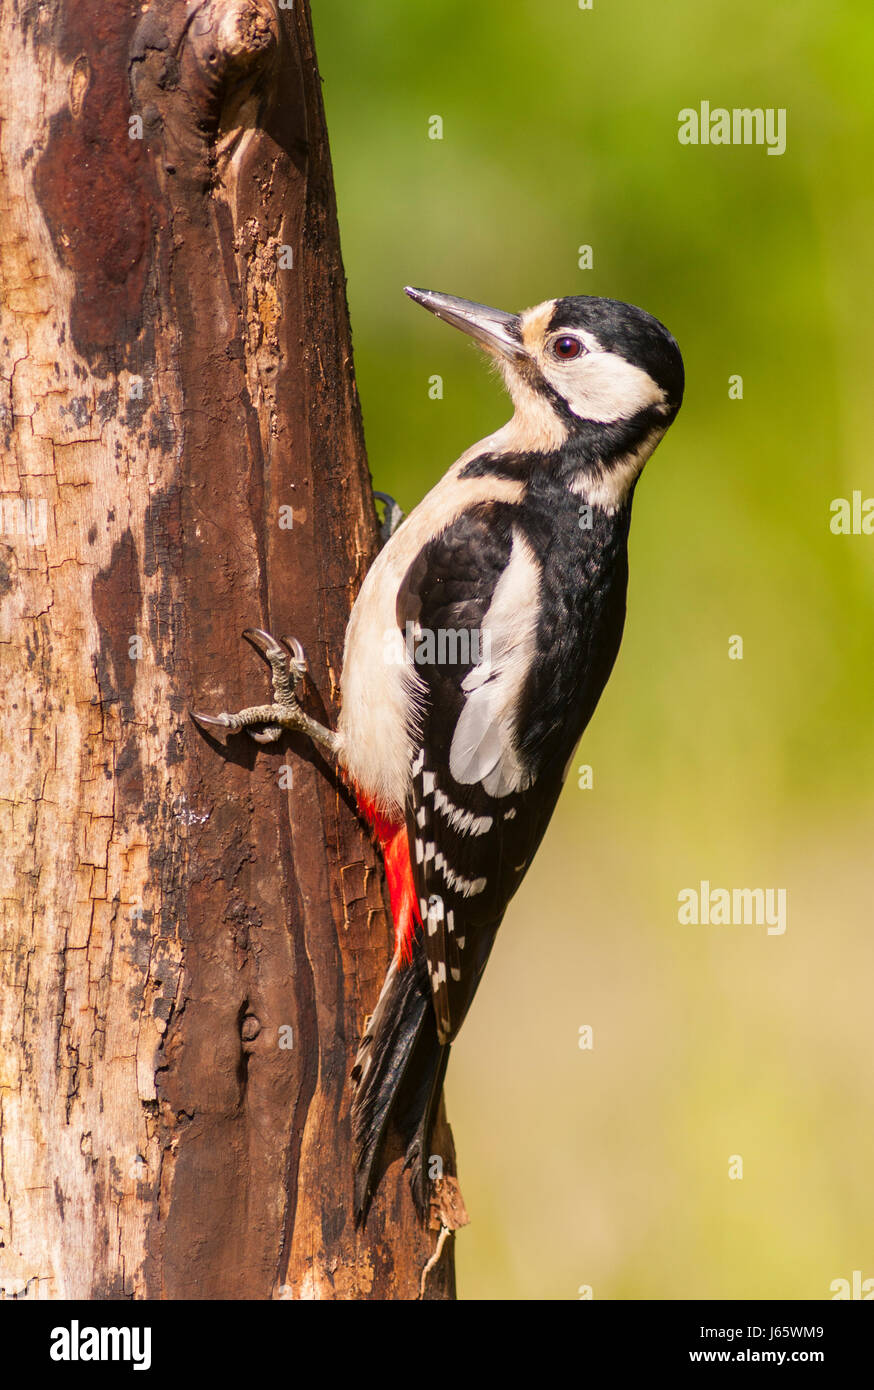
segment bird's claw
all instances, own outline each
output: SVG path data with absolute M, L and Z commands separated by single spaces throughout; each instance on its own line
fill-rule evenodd
M 229 735 L 244 730 L 257 742 L 264 744 L 276 742 L 281 736 L 284 729 L 297 729 L 302 713 L 296 697 L 296 691 L 307 670 L 306 656 L 302 645 L 296 637 L 283 637 L 281 642 L 263 629 L 247 628 L 242 634 L 271 665 L 274 704 L 249 707 L 234 714 L 223 713 L 214 716 L 192 711 L 190 716 L 207 733 L 225 743 Z
M 285 649 L 276 638 L 264 630 L 256 628 L 243 629 L 242 636 L 258 649 L 268 660 L 287 656 Z
M 307 671 L 307 662 L 303 646 L 297 638 L 292 636 L 283 636 L 280 641 L 264 630 L 255 628 L 245 629 L 242 635 L 267 659 L 274 671 L 274 688 L 278 698 L 279 693 L 276 689 L 276 678 L 277 670 L 286 673 L 295 688 L 300 683 Z
M 231 717 L 225 713 L 213 717 L 200 712 L 191 711 L 191 717 L 199 727 L 212 736 L 217 738 L 221 743 L 225 743 L 231 730 Z
M 383 547 L 393 535 L 405 518 L 405 514 L 395 499 L 388 494 L 380 491 L 374 491 L 373 496 L 383 502 L 384 508 L 383 520 L 380 525 L 380 536 Z

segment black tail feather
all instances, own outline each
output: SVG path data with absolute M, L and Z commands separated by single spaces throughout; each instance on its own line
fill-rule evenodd
M 355 1092 L 351 1106 L 356 1154 L 355 1197 L 356 1224 L 365 1223 L 374 1192 L 385 1170 L 395 1157 L 404 1154 L 404 1167 L 411 1169 L 411 1185 L 418 1212 L 425 1218 L 431 1136 L 449 1054 L 449 1046 L 439 1043 L 424 952 L 417 940 L 413 948 L 413 961 L 405 966 L 393 961 L 351 1073 Z

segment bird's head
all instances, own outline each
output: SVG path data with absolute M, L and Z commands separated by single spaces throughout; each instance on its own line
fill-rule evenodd
M 597 448 L 599 437 L 610 436 L 618 450 L 624 441 L 652 439 L 652 448 L 679 411 L 684 387 L 683 359 L 675 339 L 659 321 L 641 309 L 619 301 L 591 296 L 575 296 L 547 301 L 516 315 L 448 295 L 407 287 L 406 294 L 440 318 L 465 332 L 497 359 L 515 406 L 514 431 L 519 448 L 546 453 L 558 450 L 582 435 Z

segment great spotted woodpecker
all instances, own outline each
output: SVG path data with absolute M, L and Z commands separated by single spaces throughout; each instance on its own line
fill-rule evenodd
M 302 730 L 335 757 L 383 851 L 395 928 L 395 954 L 354 1065 L 355 1209 L 362 1222 L 382 1173 L 393 1156 L 404 1153 L 419 1211 L 425 1213 L 431 1135 L 450 1048 L 471 1004 L 502 918 L 544 835 L 579 740 L 593 713 L 619 650 L 626 608 L 628 534 L 633 493 L 642 468 L 681 407 L 684 385 L 683 361 L 675 339 L 657 320 L 637 307 L 587 295 L 548 301 L 517 315 L 438 293 L 407 288 L 409 297 L 475 339 L 497 361 L 516 409 L 509 423 L 469 449 L 393 533 L 365 578 L 348 622 L 341 682 L 342 707 L 336 733 L 309 718 L 295 696 L 306 662 L 300 643 L 249 630 L 273 668 L 275 702 L 230 715 L 194 717 L 211 731 L 247 729 L 260 741 L 273 741 L 285 729 Z

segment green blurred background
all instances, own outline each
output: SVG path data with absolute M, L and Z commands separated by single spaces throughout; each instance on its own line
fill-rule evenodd
M 468 342 L 404 299 L 405 282 L 516 309 L 556 296 L 586 292 L 629 300 L 658 315 L 678 337 L 687 367 L 686 404 L 636 492 L 628 621 L 621 657 L 577 758 L 595 769 L 591 791 L 570 778 L 546 841 L 510 910 L 449 1070 L 447 1094 L 471 1224 L 456 1241 L 460 1297 L 576 1299 L 585 1284 L 600 1298 L 830 1297 L 832 1279 L 874 1278 L 872 927 L 874 537 L 831 534 L 830 500 L 874 491 L 871 451 L 874 14 L 866 3 L 598 0 L 585 12 L 572 0 L 314 1 L 314 17 L 333 152 L 358 373 L 373 480 L 409 510 L 463 449 L 502 423 L 510 412 L 500 384 Z M 707 98 L 712 105 L 787 108 L 787 153 L 775 158 L 762 147 L 683 147 L 677 142 L 678 112 Z M 676 894 L 705 878 L 720 887 L 786 887 L 789 927 L 782 937 L 755 926 L 679 926 Z M 728 377 L 743 375 L 744 400 L 729 400 Z M 732 634 L 744 637 L 743 661 L 727 659 Z M 742 1155 L 744 1179 L 729 1181 L 729 1157 Z M 593 246 L 594 269 L 578 269 L 581 244 Z M 430 116 L 443 117 L 444 139 L 428 139 Z M 582 1024 L 594 1027 L 594 1049 L 577 1046 Z M 444 399 L 428 398 L 431 375 L 443 377 Z

